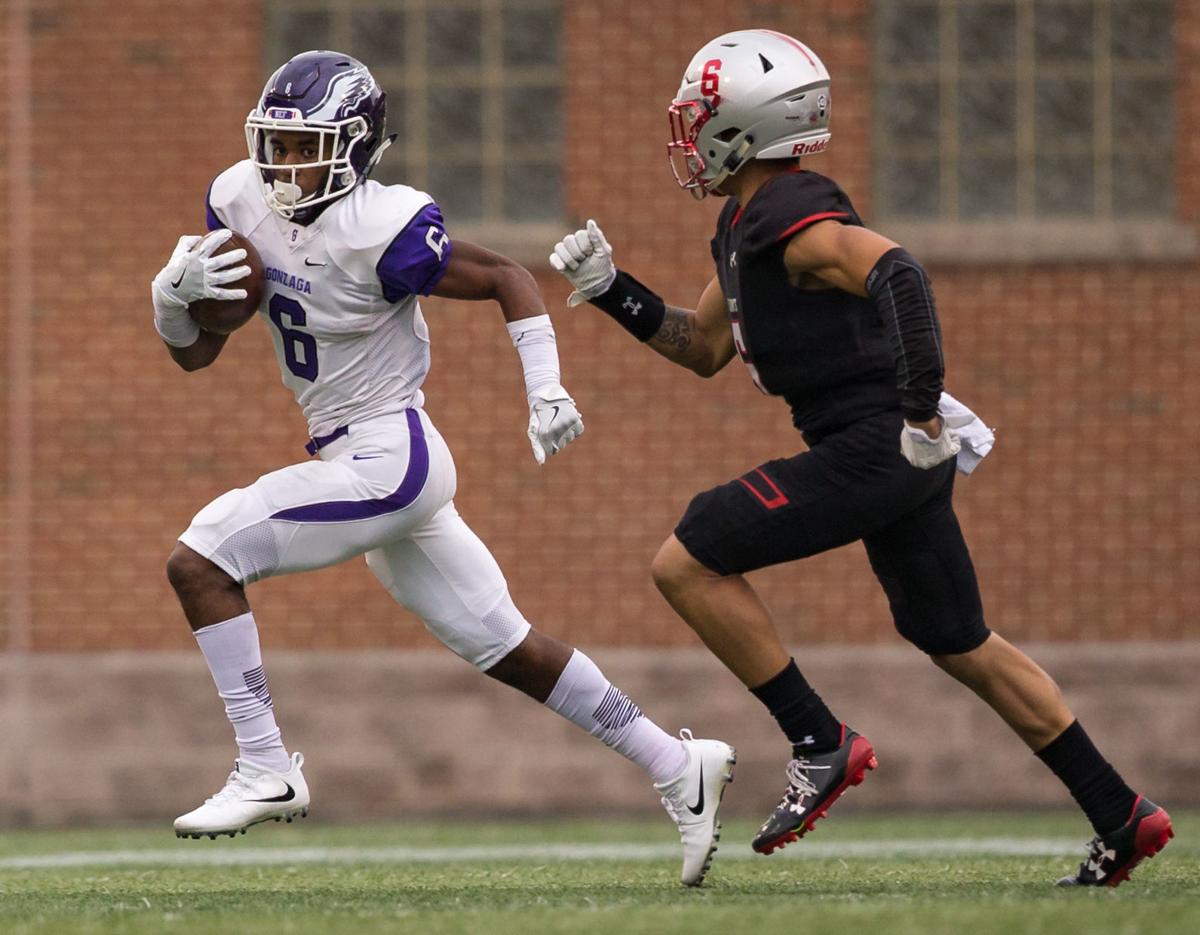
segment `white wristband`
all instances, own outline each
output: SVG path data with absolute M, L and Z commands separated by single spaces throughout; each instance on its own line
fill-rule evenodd
M 554 330 L 548 313 L 538 316 L 507 323 L 507 329 L 521 359 L 524 375 L 527 397 L 531 406 L 533 402 L 533 392 L 543 386 L 560 384 L 560 369 Z
M 201 329 L 188 313 L 188 307 L 164 292 L 156 282 L 152 282 L 152 295 L 155 314 L 154 323 L 157 332 L 164 342 L 174 347 L 189 347 L 199 339 Z

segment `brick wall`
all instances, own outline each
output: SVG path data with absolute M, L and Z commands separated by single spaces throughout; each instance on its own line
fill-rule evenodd
M 656 815 L 666 842 L 671 828 L 644 774 L 568 722 L 538 709 L 528 698 L 484 677 L 445 651 L 380 650 L 316 653 L 282 649 L 270 654 L 271 689 L 289 749 L 303 751 L 316 821 L 374 822 L 431 816 L 476 821 L 481 761 L 487 764 L 490 814 Z M 232 734 L 211 691 L 211 679 L 198 652 L 37 653 L 24 660 L 0 653 L 0 738 L 25 735 L 20 756 L 0 757 L 0 826 L 54 825 L 74 827 L 144 820 L 164 824 L 196 795 L 210 792 L 228 770 Z M 905 646 L 840 646 L 813 647 L 804 656 L 805 671 L 839 713 L 873 740 L 882 767 L 837 810 L 896 808 L 942 808 L 1065 808 L 1072 803 L 1062 786 L 986 706 L 965 701 L 969 693 Z M 1200 643 L 1033 645 L 1032 652 L 1063 687 L 1090 733 L 1131 784 L 1171 809 L 1200 805 L 1195 749 L 1177 738 L 1195 736 L 1200 726 Z M 604 648 L 593 652 L 599 666 L 667 730 L 689 724 L 701 735 L 725 739 L 738 747 L 736 781 L 723 800 L 722 815 L 759 818 L 778 800 L 786 747 L 775 724 L 730 673 L 714 673 L 712 657 L 702 648 L 648 652 Z M 6 695 L 21 680 L 37 685 L 37 703 L 14 704 Z M 79 684 L 86 684 L 87 706 L 78 704 Z
M 6 437 L 7 446 L 33 444 L 32 477 L 17 477 L 3 461 L 4 509 L 33 504 L 30 534 L 3 523 L 11 570 L 23 556 L 31 563 L 30 616 L 22 625 L 37 650 L 191 647 L 162 569 L 175 537 L 211 497 L 303 456 L 304 422 L 278 377 L 263 325 L 254 322 L 232 340 L 217 366 L 189 376 L 173 366 L 152 331 L 146 285 L 181 233 L 201 229 L 204 188 L 215 172 L 243 155 L 241 122 L 263 82 L 262 25 L 251 4 L 226 0 L 165 6 L 152 0 L 33 0 L 31 18 L 34 213 L 32 231 L 0 224 L 0 247 L 31 237 L 35 288 L 28 313 L 4 291 L 3 316 L 32 316 L 33 404 L 33 438 Z M 933 268 L 946 335 L 950 387 L 1001 429 L 997 453 L 959 489 L 958 508 L 976 559 L 992 626 L 1023 640 L 1200 638 L 1200 497 L 1192 458 L 1200 438 L 1200 344 L 1193 304 L 1200 278 L 1194 267 L 1131 263 Z M 425 304 L 435 348 L 427 407 L 454 449 L 460 476 L 459 509 L 501 560 L 518 603 L 537 626 L 588 646 L 695 646 L 654 590 L 646 568 L 692 494 L 766 459 L 801 448 L 782 403 L 759 396 L 737 362 L 709 383 L 666 364 L 591 310 L 565 310 L 566 283 L 537 270 L 560 335 L 565 380 L 584 410 L 588 434 L 563 458 L 538 471 L 529 456 L 519 366 L 495 308 L 431 300 Z M 735 5 L 703 0 L 683 8 L 607 0 L 564 5 L 569 209 L 573 220 L 601 219 L 621 262 L 676 303 L 691 303 L 711 274 L 707 248 L 717 201 L 696 204 L 673 187 L 664 159 L 665 109 L 691 52 L 715 33 L 755 23 L 798 34 L 819 51 L 835 76 L 834 146 L 812 166 L 836 176 L 869 218 L 869 51 L 863 0 Z M 258 584 L 250 590 L 268 648 L 431 647 L 420 625 L 392 604 L 359 561 L 335 569 Z M 792 643 L 895 641 L 883 602 L 858 547 L 754 576 Z M 1200 218 L 1200 98 L 1195 71 L 1200 14 L 1192 1 L 1179 3 L 1179 218 Z M 0 153 L 0 193 L 21 182 L 8 174 L 11 146 Z M 0 403 L 10 406 L 9 366 L 0 377 Z M 9 361 L 11 328 L 5 324 L 0 346 Z M 9 573 L 0 588 L 25 587 Z

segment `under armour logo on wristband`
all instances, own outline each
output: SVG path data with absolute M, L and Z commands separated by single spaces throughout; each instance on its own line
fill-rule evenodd
M 635 301 L 632 296 L 627 296 L 622 305 L 623 308 L 629 311 L 632 315 L 636 316 L 642 307 L 642 303 Z

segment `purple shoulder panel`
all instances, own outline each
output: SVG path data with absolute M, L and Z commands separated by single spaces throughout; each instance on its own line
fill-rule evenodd
M 216 215 L 211 205 L 211 195 L 212 183 L 210 182 L 205 200 L 205 205 L 207 230 L 211 231 L 224 228 L 226 226 Z
M 431 202 L 425 206 L 391 242 L 376 265 L 376 270 L 382 285 L 384 297 L 391 302 L 397 302 L 409 294 L 429 295 L 444 275 L 452 253 L 452 244 L 446 232 L 441 212 L 437 205 Z

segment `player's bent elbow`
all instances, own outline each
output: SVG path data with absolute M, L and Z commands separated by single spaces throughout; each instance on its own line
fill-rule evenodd
M 530 293 L 538 294 L 537 280 L 529 270 L 517 262 L 506 257 L 500 257 L 501 261 L 496 270 L 494 276 L 493 297 L 499 300 L 508 295 L 521 300 Z
M 710 379 L 722 370 L 731 359 L 731 355 L 725 354 L 718 351 L 709 350 L 693 362 L 688 365 L 691 370 L 703 379 Z
M 227 335 L 201 330 L 197 339 L 193 344 L 183 347 L 166 345 L 170 355 L 177 365 L 186 372 L 194 372 L 212 364 L 220 354 L 228 337 Z
M 204 359 L 172 354 L 172 357 L 179 367 L 186 372 L 195 372 L 208 366 L 213 362 L 212 359 Z

